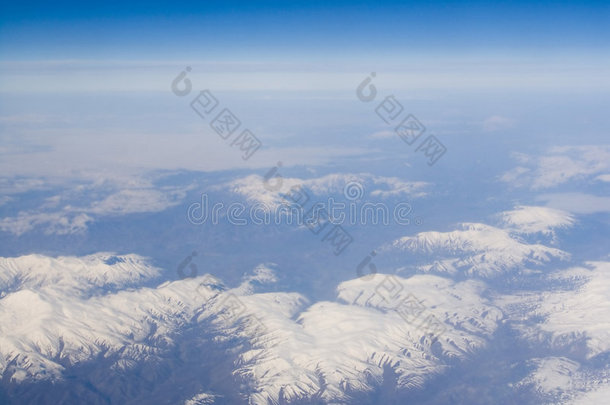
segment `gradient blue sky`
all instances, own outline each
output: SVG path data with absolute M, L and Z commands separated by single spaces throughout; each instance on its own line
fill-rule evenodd
M 189 76 L 195 90 L 210 89 L 265 141 L 265 150 L 247 163 L 253 167 L 268 167 L 279 159 L 301 165 L 331 161 L 340 154 L 358 155 L 386 145 L 372 135 L 388 129 L 376 118 L 372 105 L 358 102 L 354 90 L 370 72 L 378 72 L 375 80 L 380 96 L 395 95 L 436 134 L 455 137 L 455 150 L 463 136 L 483 132 L 488 122 L 504 122 L 507 142 L 513 142 L 515 134 L 555 143 L 560 138 L 569 143 L 607 139 L 606 108 L 610 86 L 610 4 L 584 2 L 458 2 L 370 2 L 187 2 L 34 2 L 3 2 L 0 17 L 0 172 L 23 175 L 35 175 L 105 167 L 122 172 L 132 168 L 209 170 L 242 167 L 246 164 L 214 135 L 202 136 L 205 125 L 196 119 L 188 104 L 192 97 L 177 98 L 170 91 L 170 83 L 187 65 L 193 68 Z M 387 141 L 387 150 L 392 153 L 395 144 Z M 24 166 L 24 155 L 31 163 Z
M 299 58 L 388 56 L 399 57 L 400 53 L 411 51 L 448 54 L 457 53 L 570 52 L 608 52 L 610 42 L 610 2 L 555 1 L 533 2 L 369 2 L 357 1 L 328 3 L 319 1 L 275 2 L 193 2 L 117 1 L 95 2 L 29 2 L 3 2 L 0 14 L 0 54 L 2 60 L 89 59 L 162 59 L 181 58 L 238 60 L 260 58 Z

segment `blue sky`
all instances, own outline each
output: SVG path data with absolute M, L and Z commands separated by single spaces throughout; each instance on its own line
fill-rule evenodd
M 71 168 L 87 169 L 112 168 L 209 170 L 244 167 L 244 162 L 214 136 L 200 136 L 204 124 L 196 120 L 186 98 L 176 98 L 170 91 L 170 83 L 187 65 L 193 68 L 189 76 L 195 90 L 210 89 L 267 142 L 259 160 L 253 158 L 247 165 L 266 168 L 280 158 L 298 164 L 331 162 L 337 154 L 356 155 L 385 147 L 382 140 L 370 136 L 388 129 L 376 121 L 372 106 L 358 102 L 354 90 L 370 72 L 377 72 L 375 83 L 381 96 L 394 95 L 440 136 L 456 137 L 482 130 L 489 120 L 504 122 L 522 138 L 536 129 L 538 139 L 598 140 L 608 136 L 605 107 L 610 89 L 610 5 L 587 2 L 509 2 L 488 4 L 481 2 L 432 2 L 413 4 L 406 2 L 262 2 L 52 2 L 3 2 L 0 14 L 0 118 L 0 168 L 9 174 L 38 175 Z M 147 144 L 148 154 L 131 152 Z M 26 150 L 32 164 L 21 165 Z
M 607 51 L 610 37 L 610 4 L 600 2 L 427 2 L 318 2 L 81 2 L 3 2 L 0 20 L 0 52 L 2 60 L 81 59 L 128 59 L 217 58 L 228 60 L 263 58 L 275 59 L 340 57 L 357 58 L 376 56 L 399 57 L 401 52 L 415 51 L 426 53 L 511 53 L 564 52 L 577 49 L 581 52 Z
M 608 88 L 608 68 L 610 64 L 610 4 L 588 2 L 425 2 L 263 2 L 59 2 L 5 2 L 0 13 L 0 92 L 29 91 L 165 91 L 167 80 L 186 65 L 194 66 L 193 75 L 217 90 L 286 90 L 290 91 L 350 90 L 363 74 L 376 70 L 386 73 L 380 80 L 390 80 L 392 89 L 475 88 L 489 85 L 532 89 L 559 86 L 592 90 Z

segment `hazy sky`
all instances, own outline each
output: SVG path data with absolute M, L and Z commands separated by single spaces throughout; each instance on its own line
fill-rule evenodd
M 3 2 L 0 8 L 0 167 L 5 174 L 39 174 L 86 168 L 124 170 L 125 165 L 140 168 L 193 168 L 268 167 L 280 159 L 306 165 L 327 162 L 335 156 L 351 156 L 384 148 L 393 149 L 393 141 L 374 135 L 388 129 L 374 114 L 374 106 L 361 103 L 355 98 L 355 88 L 370 72 L 377 72 L 375 84 L 383 97 L 394 94 L 436 134 L 452 136 L 508 129 L 528 138 L 534 130 L 536 139 L 602 139 L 608 129 L 600 119 L 610 86 L 610 4 L 590 2 L 430 2 L 422 3 L 396 2 L 232 2 L 59 2 Z M 260 155 L 246 164 L 217 138 L 187 105 L 192 97 L 177 98 L 169 91 L 171 82 L 187 66 L 193 67 L 190 76 L 195 90 L 210 89 L 266 142 Z

